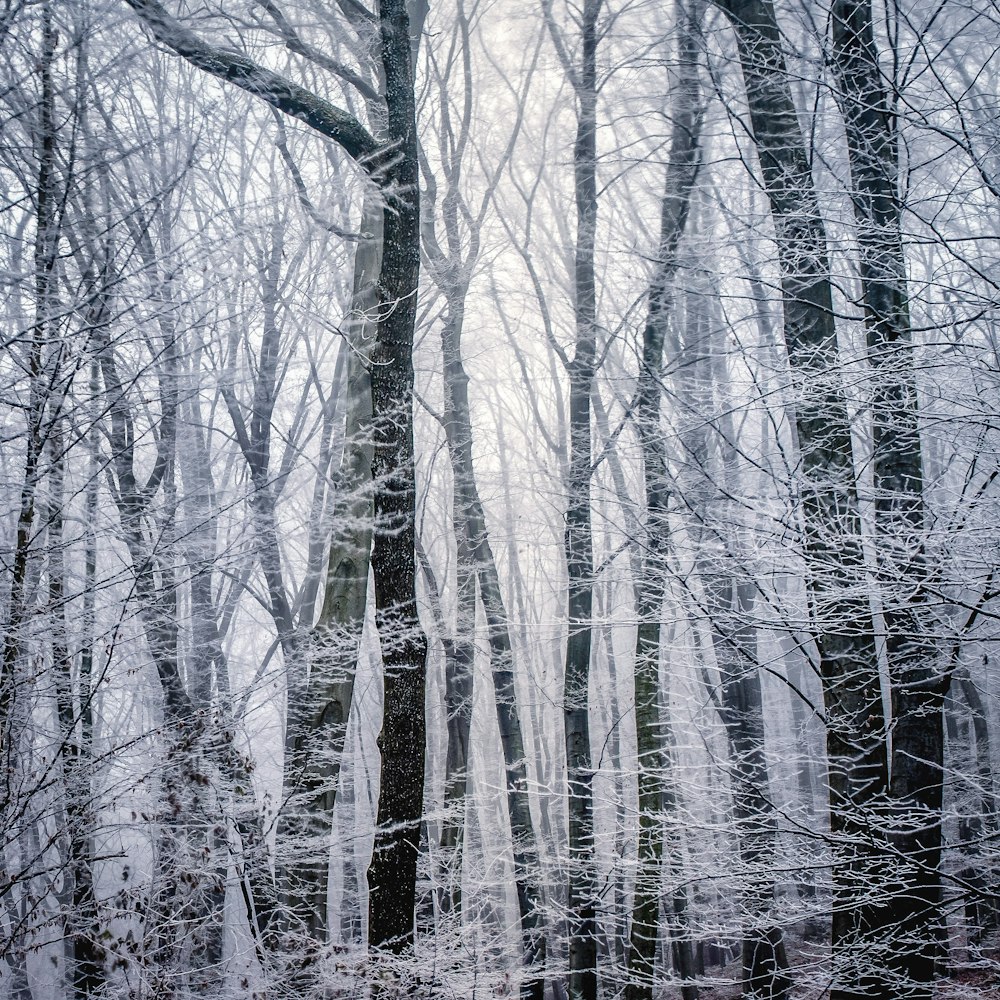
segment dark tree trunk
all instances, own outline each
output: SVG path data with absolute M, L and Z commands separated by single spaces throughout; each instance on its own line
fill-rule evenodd
M 373 419 L 374 539 L 371 563 L 374 574 L 377 625 L 382 644 L 384 672 L 381 788 L 375 849 L 369 873 L 369 939 L 375 947 L 402 953 L 412 949 L 416 874 L 424 781 L 426 640 L 416 615 L 415 502 L 412 409 L 412 352 L 419 267 L 419 198 L 414 89 L 411 58 L 414 45 L 405 0 L 383 0 L 378 9 L 379 47 L 387 107 L 384 142 L 377 141 L 357 119 L 312 92 L 242 55 L 209 45 L 170 15 L 158 0 L 126 0 L 158 40 L 193 65 L 244 90 L 337 143 L 366 171 L 383 195 L 383 249 L 376 294 L 377 332 L 370 368 Z
M 462 870 L 465 851 L 463 841 L 466 816 L 466 798 L 469 786 L 469 765 L 474 679 L 476 596 L 475 568 L 459 513 L 456 508 L 457 541 L 456 618 L 454 633 L 447 626 L 436 577 L 422 548 L 418 545 L 417 553 L 425 578 L 444 653 L 445 669 L 445 705 L 447 740 L 444 782 L 444 815 L 439 836 L 436 882 L 438 890 L 437 903 L 439 912 L 460 918 L 462 907 Z M 429 825 L 425 823 L 425 832 L 422 836 L 423 848 L 428 847 Z
M 437 183 L 428 177 L 429 209 L 424 220 L 424 245 L 432 278 L 444 294 L 446 310 L 441 332 L 445 407 L 443 421 L 454 478 L 454 525 L 456 530 L 460 605 L 464 603 L 467 581 L 477 582 L 486 620 L 497 717 L 506 777 L 506 806 L 511 829 L 513 861 L 522 938 L 522 956 L 526 971 L 521 987 L 521 997 L 542 1000 L 544 985 L 545 938 L 541 925 L 541 899 L 538 845 L 529 803 L 526 757 L 514 683 L 514 664 L 509 622 L 474 470 L 472 421 L 469 396 L 469 378 L 465 369 L 462 350 L 466 296 L 479 255 L 482 215 L 493 194 L 503 166 L 509 161 L 520 126 L 520 111 L 503 156 L 494 173 L 476 220 L 463 199 L 462 174 L 472 120 L 472 88 L 468 52 L 471 42 L 471 26 L 463 4 L 458 4 L 458 36 L 463 49 L 464 105 L 459 133 L 449 148 L 443 172 L 448 183 L 437 212 Z M 434 227 L 439 217 L 444 229 L 444 244 L 439 243 Z M 468 222 L 468 237 L 464 240 L 461 222 Z M 449 756 L 453 736 L 449 730 Z
M 831 19 L 833 47 L 850 164 L 871 382 L 871 419 L 875 491 L 877 568 L 886 632 L 886 651 L 892 684 L 893 718 L 890 792 L 894 816 L 891 842 L 898 855 L 884 926 L 897 995 L 929 1000 L 942 938 L 940 863 L 941 859 L 944 732 L 943 704 L 949 681 L 935 648 L 925 604 L 929 569 L 924 556 L 923 474 L 906 282 L 906 267 L 900 225 L 897 140 L 875 41 L 871 0 L 834 0 Z
M 63 810 L 65 854 L 64 884 L 61 895 L 65 911 L 66 981 L 78 998 L 94 996 L 103 983 L 103 966 L 93 882 L 93 807 L 90 777 L 92 765 L 90 751 L 91 723 L 89 679 L 81 674 L 79 702 L 73 694 L 73 659 L 70 654 L 64 552 L 65 457 L 61 415 L 52 414 L 49 444 L 48 589 L 59 725 L 60 730 L 65 801 Z
M 469 380 L 462 361 L 461 338 L 464 316 L 464 299 L 467 288 L 452 290 L 442 334 L 445 398 L 445 427 L 455 480 L 455 514 L 460 572 L 473 573 L 472 583 L 478 582 L 487 624 L 498 723 L 507 779 L 507 809 L 510 822 L 524 960 L 529 972 L 521 993 L 539 1000 L 544 984 L 540 967 L 544 961 L 544 940 L 540 927 L 540 894 L 538 886 L 538 847 L 529 804 L 526 759 L 514 684 L 513 657 L 508 621 L 495 560 L 487 531 L 485 513 L 475 480 L 472 447 L 472 426 L 468 392 Z M 449 721 L 449 755 L 452 735 Z
M 968 746 L 970 757 L 974 757 L 976 789 L 967 805 L 959 807 L 958 850 L 964 862 L 959 874 L 966 887 L 965 911 L 968 946 L 971 959 L 978 958 L 988 934 L 997 928 L 1000 917 L 988 870 L 984 871 L 982 844 L 997 833 L 997 810 L 988 722 L 977 686 L 965 668 L 961 667 L 955 673 L 952 697 L 946 717 L 948 721 L 948 736 L 952 757 L 957 746 Z M 965 706 L 961 706 L 957 696 L 960 691 Z
M 31 39 L 39 48 L 32 54 L 39 92 L 27 99 L 35 159 L 35 188 L 29 193 L 34 209 L 33 262 L 34 316 L 22 354 L 14 337 L 8 350 L 11 364 L 20 368 L 26 380 L 27 400 L 15 397 L 24 416 L 24 461 L 11 562 L 4 561 L 4 576 L 9 579 L 0 664 L 0 770 L 5 776 L 0 798 L 0 827 L 5 848 L 0 856 L 0 875 L 5 887 L 0 894 L 0 912 L 3 918 L 3 950 L 11 994 L 19 1000 L 30 1000 L 28 957 L 33 912 L 38 906 L 33 900 L 31 829 L 37 825 L 36 813 L 22 786 L 33 780 L 25 760 L 30 756 L 32 697 L 28 692 L 24 667 L 31 649 L 29 624 L 33 615 L 40 561 L 37 534 L 45 513 L 37 495 L 45 473 L 46 420 L 51 403 L 48 396 L 56 380 L 45 370 L 51 357 L 56 299 L 59 232 L 59 199 L 53 69 L 58 41 L 51 19 L 50 3 L 41 4 L 40 37 Z M 8 869 L 8 847 L 17 851 L 13 870 Z
M 564 715 L 569 823 L 569 882 L 567 907 L 569 944 L 569 993 L 571 1000 L 596 1000 L 598 990 L 597 963 L 596 882 L 593 807 L 593 771 L 590 740 L 589 699 L 594 574 L 591 514 L 591 396 L 595 376 L 597 328 L 594 256 L 598 201 L 596 179 L 597 22 L 602 0 L 584 0 L 581 23 L 582 54 L 574 85 L 577 101 L 577 130 L 574 148 L 574 184 L 577 218 L 574 276 L 576 339 L 574 355 L 567 365 L 569 385 L 569 466 L 566 484 L 567 500 L 565 547 L 568 582 L 567 618 L 568 626 L 564 682 Z
M 882 835 L 888 781 L 883 710 L 873 624 L 864 577 L 862 536 L 853 469 L 851 430 L 840 376 L 825 230 L 821 220 L 771 0 L 717 0 L 735 29 L 760 167 L 773 215 L 782 280 L 784 334 L 795 392 L 791 415 L 801 457 L 798 477 L 807 583 L 826 705 L 831 827 L 834 840 L 833 963 L 833 1000 L 868 994 L 889 999 L 881 942 L 879 906 L 887 876 Z
M 94 803 L 91 790 L 94 692 L 92 688 L 97 570 L 97 542 L 96 523 L 98 515 L 99 480 L 99 448 L 96 426 L 88 434 L 89 461 L 85 497 L 86 523 L 83 593 L 82 636 L 77 677 L 79 710 L 75 712 L 73 724 L 79 735 L 66 744 L 70 762 L 67 776 L 68 796 L 68 834 L 71 839 L 72 891 L 72 936 L 73 966 L 71 981 L 77 997 L 88 998 L 98 994 L 104 982 L 104 952 L 99 943 L 100 931 L 93 883 L 94 831 Z M 94 361 L 91 365 L 90 395 L 96 401 L 99 391 L 99 370 Z
M 637 631 L 634 676 L 638 766 L 639 829 L 639 862 L 629 939 L 627 1000 L 653 1000 L 654 970 L 660 921 L 660 889 L 664 849 L 667 845 L 669 865 L 680 846 L 675 841 L 666 845 L 661 816 L 668 803 L 674 808 L 668 741 L 664 736 L 666 706 L 660 703 L 660 648 L 666 559 L 670 544 L 668 520 L 669 488 L 664 438 L 660 416 L 664 342 L 674 299 L 673 284 L 679 261 L 678 248 L 684 232 L 697 173 L 700 124 L 697 33 L 704 8 L 695 0 L 684 13 L 678 57 L 679 66 L 669 164 L 661 210 L 660 244 L 649 292 L 648 317 L 644 331 L 636 420 L 641 442 L 646 508 L 646 543 L 637 588 Z M 672 911 L 673 945 L 684 1000 L 696 999 L 694 959 L 688 929 L 686 888 L 676 888 L 667 904 Z
M 382 62 L 385 73 L 388 139 L 393 148 L 393 158 L 385 163 L 379 178 L 386 200 L 383 218 L 383 254 L 378 289 L 379 311 L 377 342 L 373 351 L 371 374 L 374 428 L 375 529 L 372 562 L 374 573 L 377 625 L 382 647 L 384 670 L 383 726 L 378 742 L 382 755 L 377 837 L 368 877 L 370 891 L 369 930 L 371 944 L 400 954 L 412 950 L 417 866 L 424 783 L 426 639 L 417 618 L 415 566 L 415 501 L 412 408 L 413 376 L 412 353 L 420 256 L 418 169 L 414 95 L 408 16 L 404 0 L 382 0 L 379 10 Z
M 720 689 L 721 715 L 726 728 L 732 765 L 733 810 L 744 882 L 742 906 L 745 928 L 742 947 L 743 995 L 752 1000 L 785 1000 L 791 987 L 783 937 L 774 917 L 775 889 L 772 868 L 778 826 L 769 790 L 769 772 L 764 750 L 764 728 L 762 695 L 756 651 L 756 630 L 752 623 L 754 586 L 727 581 L 714 588 L 709 578 L 709 611 L 716 657 L 722 677 Z
M 46 381 L 52 386 L 55 380 L 45 372 L 47 349 L 56 298 L 56 271 L 59 237 L 59 190 L 56 158 L 57 148 L 55 97 L 52 68 L 56 53 L 57 37 L 52 22 L 50 5 L 47 1 L 42 7 L 42 35 L 37 67 L 40 83 L 37 135 L 37 172 L 35 192 L 35 234 L 33 254 L 35 309 L 27 356 L 23 363 L 29 381 L 24 472 L 22 479 L 8 602 L 8 618 L 4 628 L 3 651 L 0 661 L 0 738 L 6 755 L 11 753 L 17 741 L 10 731 L 10 715 L 16 682 L 16 667 L 23 650 L 23 631 L 28 615 L 28 593 L 29 563 L 37 519 L 36 498 L 41 475 L 45 436 L 44 424 L 47 410 Z
M 744 496 L 748 490 L 737 447 L 738 433 L 728 381 L 727 346 L 721 327 L 706 306 L 705 297 L 717 295 L 709 281 L 688 295 L 685 344 L 678 353 L 683 384 L 676 395 L 685 403 L 693 426 L 681 432 L 689 466 L 694 470 L 682 490 L 695 519 L 691 534 L 698 542 L 694 561 L 705 591 L 705 607 L 720 679 L 717 707 L 726 730 L 730 753 L 732 801 L 736 835 L 742 867 L 743 994 L 752 1000 L 785 1000 L 791 987 L 783 938 L 775 918 L 775 880 L 772 867 L 777 837 L 777 822 L 770 794 L 757 647 L 757 630 L 752 617 L 757 588 L 739 573 L 749 554 L 740 550 L 740 511 L 730 498 Z

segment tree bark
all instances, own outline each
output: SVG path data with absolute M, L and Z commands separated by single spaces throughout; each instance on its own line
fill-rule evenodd
M 377 625 L 382 643 L 384 674 L 381 787 L 378 810 L 379 831 L 369 872 L 369 938 L 374 947 L 401 953 L 411 950 L 425 750 L 425 686 L 427 642 L 416 615 L 415 502 L 412 411 L 412 353 L 419 268 L 419 188 L 410 28 L 405 0 L 383 0 L 378 12 L 379 46 L 387 106 L 384 141 L 379 143 L 357 119 L 308 90 L 259 65 L 246 56 L 208 45 L 171 16 L 157 0 L 126 0 L 158 40 L 193 65 L 240 88 L 339 144 L 379 187 L 383 200 L 383 251 L 377 286 L 377 331 L 370 369 L 373 420 L 374 540 L 371 563 L 374 574 Z
M 541 924 L 541 895 L 537 837 L 530 810 L 526 757 L 514 681 L 514 661 L 508 616 L 475 475 L 469 385 L 462 349 L 466 300 L 480 249 L 481 223 L 504 166 L 509 161 L 521 125 L 522 105 L 502 158 L 493 171 L 478 215 L 465 204 L 461 184 L 472 121 L 472 83 L 470 58 L 470 23 L 463 4 L 458 4 L 458 35 L 462 48 L 464 81 L 461 126 L 456 141 L 443 145 L 447 186 L 441 200 L 440 215 L 445 237 L 442 246 L 435 233 L 437 184 L 428 177 L 428 208 L 424 223 L 424 247 L 431 275 L 445 297 L 446 309 L 441 332 L 444 398 L 444 426 L 454 480 L 454 523 L 456 533 L 460 607 L 465 602 L 467 583 L 471 578 L 473 603 L 478 589 L 486 620 L 497 717 L 506 776 L 506 805 L 510 824 L 525 976 L 521 985 L 521 997 L 541 1000 L 544 984 L 545 937 Z M 463 705 L 466 695 L 461 691 L 453 698 L 457 707 Z M 464 241 L 461 220 L 468 222 L 468 238 Z M 446 101 L 446 81 L 441 79 L 442 102 Z M 452 735 L 449 730 L 449 757 Z
M 952 753 L 956 742 L 967 744 L 975 760 L 976 793 L 972 797 L 971 808 L 960 810 L 958 834 L 963 866 L 959 874 L 966 886 L 965 915 L 970 958 L 977 958 L 988 934 L 997 928 L 999 919 L 996 896 L 982 870 L 982 844 L 997 833 L 997 801 L 995 793 L 989 724 L 978 688 L 964 666 L 955 671 L 955 685 L 947 718 L 949 722 L 948 737 Z M 968 713 L 967 717 L 956 696 L 960 691 Z
M 567 612 L 568 632 L 565 660 L 563 703 L 569 824 L 569 881 L 567 910 L 569 943 L 569 993 L 571 1000 L 596 1000 L 598 991 L 595 850 L 593 808 L 593 768 L 590 741 L 589 699 L 594 573 L 591 515 L 591 397 L 596 369 L 597 326 L 594 257 L 598 201 L 596 181 L 597 22 L 603 0 L 584 0 L 580 29 L 582 50 L 579 68 L 571 72 L 577 101 L 577 127 L 573 158 L 577 229 L 573 278 L 576 336 L 574 353 L 566 366 L 569 383 L 569 459 L 566 483 L 567 505 L 564 542 L 568 582 Z
M 851 430 L 841 380 L 826 241 L 771 0 L 715 0 L 731 21 L 735 32 L 760 166 L 774 221 L 782 285 L 784 334 L 795 390 L 789 408 L 800 454 L 796 486 L 800 495 L 806 575 L 826 708 L 831 828 L 834 841 L 833 962 L 833 1000 L 842 1000 L 862 994 L 888 998 L 880 934 L 871 931 L 881 923 L 877 900 L 886 881 L 884 844 L 870 839 L 870 830 L 884 830 L 884 806 L 888 785 L 885 730 L 873 624 L 865 582 L 860 520 L 853 466 Z
M 679 262 L 678 250 L 686 224 L 698 169 L 700 124 L 697 34 L 704 9 L 699 0 L 695 0 L 683 11 L 670 154 L 662 206 L 658 256 L 650 284 L 647 322 L 644 329 L 636 418 L 641 444 L 646 507 L 646 544 L 636 588 L 638 621 L 634 675 L 638 766 L 639 828 L 639 855 L 629 943 L 626 1000 L 653 1000 L 654 972 L 659 926 L 661 871 L 665 845 L 673 854 L 679 845 L 665 842 L 661 816 L 668 802 L 673 806 L 674 794 L 668 774 L 671 764 L 660 692 L 660 647 L 666 557 L 670 546 L 668 512 L 670 494 L 660 413 L 664 343 L 674 299 L 673 284 Z M 682 887 L 675 889 L 668 904 L 673 913 L 674 945 L 684 1000 L 696 1000 L 694 958 L 687 930 L 687 891 Z
M 720 706 L 729 744 L 732 767 L 733 810 L 744 883 L 742 898 L 744 926 L 742 954 L 744 996 L 753 1000 L 785 1000 L 791 988 L 783 935 L 774 918 L 775 888 L 771 867 L 778 831 L 774 807 L 770 796 L 768 764 L 764 753 L 764 728 L 762 695 L 756 651 L 756 630 L 751 622 L 755 592 L 752 585 L 730 580 L 714 583 L 706 573 L 710 622 L 716 656 L 721 675 Z
M 415 498 L 412 407 L 413 377 L 412 354 L 420 257 L 418 164 L 414 93 L 408 15 L 404 0 L 382 0 L 379 9 L 382 63 L 385 72 L 388 141 L 396 153 L 381 175 L 385 203 L 383 217 L 383 254 L 378 286 L 378 330 L 371 371 L 374 431 L 375 529 L 372 562 L 375 583 L 376 621 L 381 642 L 384 668 L 383 724 L 378 743 L 383 755 L 375 848 L 368 875 L 370 893 L 369 936 L 373 946 L 402 954 L 413 947 L 416 876 L 424 783 L 425 737 L 425 690 L 427 641 L 417 617 L 415 566 Z
M 376 325 L 376 281 L 381 259 L 382 200 L 375 189 L 366 190 L 360 229 L 366 235 L 356 250 L 351 310 L 346 323 L 348 360 L 345 445 L 336 482 L 337 496 L 321 609 L 311 637 L 309 675 L 289 688 L 284 799 L 296 818 L 289 817 L 304 833 L 318 840 L 313 859 L 297 858 L 289 867 L 288 902 L 313 937 L 322 940 L 331 928 L 327 904 L 329 857 L 328 843 L 353 696 L 354 678 L 366 608 L 372 533 L 372 476 L 370 352 Z M 310 628 L 312 621 L 300 621 L 300 626 Z
M 694 472 L 681 489 L 695 522 L 691 532 L 696 542 L 695 562 L 705 593 L 705 609 L 721 681 L 716 705 L 726 729 L 731 765 L 731 785 L 736 838 L 743 870 L 742 911 L 743 994 L 751 1000 L 785 1000 L 791 987 L 783 937 L 775 918 L 775 878 L 770 869 L 777 841 L 777 822 L 770 794 L 757 646 L 757 630 L 752 621 L 757 588 L 739 572 L 749 555 L 742 551 L 741 512 L 730 499 L 754 493 L 753 487 L 742 480 L 734 402 L 730 396 L 726 344 L 721 328 L 703 300 L 716 292 L 707 281 L 689 293 L 685 343 L 678 355 L 685 385 L 677 392 L 694 426 L 681 432 L 688 465 Z
M 871 387 L 870 402 L 875 498 L 875 537 L 878 580 L 886 633 L 886 650 L 892 686 L 893 729 L 890 786 L 893 814 L 892 845 L 898 856 L 883 926 L 896 995 L 929 1000 L 942 939 L 941 876 L 944 737 L 944 701 L 951 679 L 936 651 L 925 606 L 929 569 L 925 558 L 923 476 L 899 197 L 897 140 L 876 44 L 870 0 L 835 0 L 831 14 L 833 53 L 846 132 L 857 233 Z

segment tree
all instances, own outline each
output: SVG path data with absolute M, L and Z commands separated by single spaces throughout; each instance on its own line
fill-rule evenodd
M 763 182 L 771 205 L 781 273 L 784 334 L 795 390 L 789 401 L 799 446 L 796 488 L 801 497 L 802 534 L 811 617 L 823 683 L 826 714 L 831 826 L 835 842 L 833 928 L 835 998 L 862 991 L 883 989 L 885 955 L 879 955 L 877 904 L 858 897 L 858 887 L 884 877 L 883 845 L 869 841 L 868 829 L 885 829 L 879 813 L 884 807 L 888 778 L 876 643 L 864 577 L 862 533 L 852 458 L 851 428 L 842 384 L 825 234 L 793 98 L 773 5 L 767 0 L 723 0 L 719 5 L 731 21 L 736 37 Z
M 668 519 L 670 489 L 661 414 L 664 350 L 674 297 L 673 283 L 680 260 L 679 246 L 684 233 L 698 171 L 701 117 L 697 35 L 704 12 L 697 2 L 682 12 L 670 153 L 661 210 L 659 248 L 650 287 L 637 394 L 636 422 L 641 442 L 646 511 L 646 536 L 637 591 L 637 626 L 634 676 L 638 762 L 639 830 L 639 862 L 630 932 L 628 1000 L 651 1000 L 659 924 L 661 868 L 665 846 L 671 853 L 677 845 L 665 843 L 660 817 L 676 794 L 670 778 L 669 740 L 665 739 L 660 684 L 661 631 L 670 536 Z M 692 949 L 686 934 L 687 904 L 686 891 L 675 891 L 668 903 L 668 926 L 679 939 L 675 945 L 685 1000 L 696 998 Z
M 883 918 L 892 968 L 899 980 L 890 986 L 893 994 L 929 998 L 935 974 L 936 937 L 942 934 L 940 867 L 941 862 L 944 743 L 944 701 L 951 679 L 937 655 L 925 588 L 933 576 L 926 561 L 922 461 L 901 225 L 898 147 L 875 40 L 871 4 L 862 0 L 837 0 L 832 9 L 832 48 L 846 130 L 853 205 L 856 219 L 868 362 L 871 368 L 870 410 L 875 501 L 875 538 L 877 567 L 892 694 L 891 795 L 893 802 L 891 844 L 900 857 Z
M 575 1000 L 597 1000 L 597 972 L 596 887 L 594 873 L 593 787 L 589 711 L 594 571 L 590 492 L 591 470 L 591 399 L 597 359 L 597 324 L 594 258 L 598 203 L 597 190 L 597 79 L 596 56 L 600 35 L 598 22 L 603 0 L 585 0 L 580 23 L 580 63 L 574 66 L 554 21 L 550 0 L 543 4 L 547 25 L 577 100 L 577 127 L 573 158 L 577 230 L 573 281 L 576 340 L 573 356 L 562 358 L 569 384 L 569 437 L 565 547 L 568 580 L 567 613 L 568 627 L 563 698 L 564 703 L 570 859 L 569 916 L 569 996 Z
M 473 436 L 468 377 L 461 352 L 466 301 L 481 247 L 481 228 L 498 184 L 514 152 L 524 111 L 524 95 L 520 96 L 518 115 L 499 161 L 490 169 L 480 206 L 473 212 L 462 190 L 463 171 L 470 141 L 472 109 L 471 49 L 470 26 L 477 10 L 467 13 L 463 1 L 459 0 L 456 17 L 464 80 L 459 132 L 451 143 L 443 140 L 448 131 L 446 112 L 440 151 L 446 185 L 438 206 L 439 191 L 431 168 L 426 167 L 428 210 L 423 229 L 423 243 L 431 275 L 446 300 L 441 336 L 444 400 L 443 421 L 455 485 L 454 516 L 457 545 L 458 630 L 448 655 L 449 744 L 448 787 L 464 786 L 471 711 L 476 585 L 486 618 L 496 708 L 506 780 L 506 802 L 511 831 L 524 964 L 527 971 L 521 995 L 540 1000 L 545 986 L 541 970 L 545 956 L 539 880 L 537 835 L 531 815 L 524 739 L 514 680 L 514 655 L 508 616 L 473 465 Z M 436 72 L 442 108 L 446 108 L 450 66 Z M 540 47 L 536 44 L 528 75 L 529 83 Z M 439 214 L 444 236 L 443 246 L 436 232 Z M 452 801 L 452 809 L 464 798 L 464 788 Z M 460 219 L 469 227 L 466 245 Z M 453 847 L 458 836 L 452 831 L 448 845 Z
M 765 743 L 764 711 L 754 611 L 759 592 L 747 567 L 753 563 L 746 545 L 748 515 L 741 500 L 757 492 L 748 477 L 738 443 L 746 439 L 737 426 L 738 403 L 729 390 L 727 332 L 716 308 L 718 292 L 706 275 L 691 275 L 683 327 L 683 344 L 676 353 L 679 386 L 676 396 L 684 409 L 679 435 L 685 471 L 678 476 L 678 486 L 689 516 L 688 534 L 694 546 L 693 560 L 700 586 L 699 601 L 707 622 L 719 682 L 714 684 L 705 671 L 706 688 L 725 728 L 730 762 L 733 826 L 741 868 L 742 975 L 744 996 L 755 998 L 784 998 L 792 987 L 783 937 L 776 913 L 776 878 L 769 868 L 777 854 L 778 817 L 771 791 Z
M 380 54 L 385 83 L 386 116 L 384 141 L 378 142 L 357 119 L 304 88 L 238 54 L 216 48 L 200 40 L 154 0 L 128 0 L 157 39 L 198 68 L 235 84 L 340 145 L 365 171 L 383 194 L 383 250 L 377 288 L 378 336 L 372 352 L 371 382 L 373 423 L 374 535 L 372 557 L 377 615 L 385 675 L 384 719 L 379 744 L 383 756 L 378 818 L 380 833 L 369 872 L 371 941 L 399 954 L 412 947 L 419 821 L 423 803 L 425 638 L 417 620 L 414 557 L 415 508 L 411 399 L 413 378 L 412 349 L 419 261 L 419 208 L 415 113 L 409 20 L 404 0 L 384 0 L 379 9 Z

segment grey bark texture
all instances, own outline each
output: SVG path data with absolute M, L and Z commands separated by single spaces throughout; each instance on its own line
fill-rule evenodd
M 673 286 L 679 262 L 678 250 L 685 229 L 699 164 L 700 104 L 697 34 L 705 8 L 696 0 L 682 14 L 670 155 L 661 210 L 659 248 L 649 290 L 648 313 L 643 338 L 636 421 L 641 443 L 646 508 L 645 545 L 636 589 L 638 621 L 634 675 L 638 766 L 639 825 L 639 862 L 629 935 L 627 1000 L 651 1000 L 654 995 L 654 969 L 659 934 L 662 863 L 674 866 L 678 845 L 664 837 L 662 811 L 675 804 L 670 775 L 669 740 L 664 738 L 665 712 L 660 690 L 661 624 L 670 540 L 668 523 L 670 491 L 661 410 L 665 339 L 675 296 Z M 666 925 L 671 928 L 684 1000 L 696 1000 L 694 956 L 688 930 L 686 889 L 677 888 L 666 905 L 673 915 Z
M 589 691 L 591 665 L 594 561 L 591 516 L 591 397 L 596 370 L 597 326 L 594 256 L 598 206 L 597 183 L 597 77 L 596 56 L 599 40 L 598 21 L 602 0 L 585 0 L 580 21 L 580 66 L 572 67 L 551 17 L 551 3 L 544 7 L 549 27 L 577 99 L 577 125 L 573 156 L 577 230 L 574 254 L 573 290 L 576 335 L 573 356 L 565 363 L 569 384 L 569 457 L 566 481 L 567 505 L 564 541 L 568 581 L 567 614 L 568 627 L 563 693 L 569 827 L 569 883 L 567 907 L 569 956 L 569 995 L 572 1000 L 596 1000 L 598 994 L 596 892 L 593 802 L 593 766 L 590 742 Z
M 920 432 L 902 236 L 898 143 L 887 84 L 879 59 L 870 0 L 835 0 L 831 13 L 832 47 L 846 134 L 857 234 L 868 359 L 871 372 L 870 406 L 875 494 L 875 546 L 892 692 L 892 751 L 889 787 L 893 817 L 890 839 L 896 858 L 886 858 L 893 872 L 881 922 L 890 974 L 886 992 L 919 1000 L 929 1000 L 945 937 L 940 869 L 943 841 L 944 700 L 951 683 L 949 666 L 936 647 L 927 591 L 935 575 L 926 554 Z
M 799 452 L 796 486 L 800 497 L 806 578 L 826 709 L 831 827 L 834 840 L 833 962 L 835 1000 L 868 991 L 883 997 L 885 958 L 876 928 L 882 922 L 869 893 L 858 888 L 885 883 L 884 846 L 868 838 L 871 828 L 882 829 L 888 784 L 885 730 L 873 623 L 865 584 L 861 526 L 853 467 L 851 429 L 841 379 L 826 240 L 773 5 L 769 0 L 715 0 L 731 21 L 736 36 L 755 142 L 775 228 L 781 274 L 785 341 L 793 380 L 789 409 Z

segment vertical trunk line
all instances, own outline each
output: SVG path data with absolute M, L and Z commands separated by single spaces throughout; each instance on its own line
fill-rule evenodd
M 597 212 L 596 167 L 596 56 L 598 41 L 597 21 L 602 0 L 585 0 L 581 28 L 582 59 L 575 87 L 577 102 L 577 130 L 574 148 L 574 185 L 577 216 L 577 237 L 574 268 L 576 347 L 567 372 L 569 383 L 570 440 L 565 540 L 568 586 L 567 611 L 568 628 L 564 682 L 564 717 L 569 807 L 569 848 L 570 876 L 568 894 L 569 945 L 569 993 L 572 1000 L 596 1000 L 598 988 L 594 825 L 593 814 L 593 768 L 590 741 L 589 705 L 593 604 L 593 551 L 590 490 L 591 470 L 591 395 L 595 372 L 596 346 L 596 301 L 594 259 Z
M 847 138 L 871 379 L 870 406 L 875 490 L 875 536 L 878 584 L 883 605 L 893 713 L 890 795 L 894 813 L 889 838 L 898 856 L 882 916 L 891 966 L 903 996 L 929 1000 L 937 966 L 947 945 L 941 908 L 941 877 L 944 740 L 944 702 L 951 680 L 929 632 L 929 618 L 922 610 L 929 575 L 924 542 L 923 475 L 899 196 L 897 141 L 879 61 L 870 0 L 834 0 L 831 19 L 834 65 Z
M 668 510 L 670 496 L 665 449 L 660 418 L 665 338 L 674 298 L 673 283 L 679 262 L 678 251 L 689 213 L 691 196 L 698 171 L 700 126 L 697 36 L 704 4 L 694 0 L 684 10 L 679 42 L 674 121 L 662 204 L 658 256 L 650 283 L 647 319 L 643 334 L 636 420 L 641 445 L 646 507 L 646 545 L 636 589 L 638 622 L 634 671 L 639 807 L 639 860 L 629 942 L 627 1000 L 653 1000 L 654 976 L 660 921 L 660 889 L 664 851 L 672 868 L 680 846 L 676 837 L 666 835 L 661 816 L 664 809 L 677 807 L 672 786 L 668 707 L 661 704 L 660 683 L 661 624 L 666 566 L 670 545 Z M 694 958 L 688 929 L 687 890 L 678 886 L 668 900 L 672 946 L 685 1000 L 696 999 Z
M 798 439 L 799 465 L 795 485 L 800 497 L 807 588 L 819 656 L 827 718 L 831 831 L 834 839 L 832 944 L 833 958 L 833 1000 L 845 1000 L 862 992 L 890 1000 L 879 941 L 877 904 L 859 896 L 859 887 L 885 882 L 885 848 L 869 832 L 884 829 L 883 815 L 888 782 L 884 715 L 879 684 L 874 629 L 864 579 L 861 528 L 853 466 L 851 433 L 839 364 L 826 238 L 771 0 L 716 0 L 735 30 L 761 172 L 774 220 L 782 285 L 784 331 L 795 395 L 789 407 Z
M 418 160 L 409 23 L 405 0 L 381 0 L 379 18 L 387 104 L 387 133 L 394 156 L 380 169 L 379 178 L 385 201 L 383 215 L 384 246 L 378 285 L 378 325 L 371 370 L 374 434 L 375 525 L 372 558 L 376 604 L 376 622 L 382 646 L 384 673 L 383 727 L 377 741 L 382 754 L 376 841 L 369 871 L 369 939 L 373 947 L 397 954 L 412 953 L 414 938 L 414 906 L 423 796 L 426 730 L 425 703 L 427 640 L 416 614 L 415 501 L 412 406 L 413 376 L 412 352 L 420 258 Z

